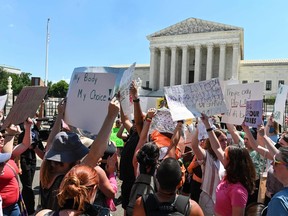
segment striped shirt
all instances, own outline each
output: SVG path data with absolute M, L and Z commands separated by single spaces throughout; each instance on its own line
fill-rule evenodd
M 221 181 L 225 174 L 225 169 L 221 162 L 218 159 L 216 160 L 215 161 L 208 151 L 206 151 L 206 156 L 204 166 L 203 179 L 202 177 L 203 181 L 201 187 L 202 191 L 203 191 L 209 195 L 212 199 L 215 205 L 216 199 L 216 189 L 220 181 Z

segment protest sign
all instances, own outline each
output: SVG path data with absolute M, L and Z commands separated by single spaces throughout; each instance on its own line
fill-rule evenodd
M 47 93 L 48 87 L 34 86 L 30 86 L 28 87 L 24 87 L 21 91 L 11 109 L 1 128 L 2 130 L 6 128 L 11 124 L 17 125 L 18 124 L 22 123 L 29 117 L 34 117 L 39 106 Z
M 74 72 L 71 78 L 69 89 L 67 96 L 67 101 L 65 113 L 65 122 L 73 126 L 87 131 L 97 135 L 103 123 L 108 111 L 108 105 L 113 96 L 113 90 L 115 82 L 115 75 L 111 73 L 92 73 Z
M 219 79 L 213 79 L 211 80 L 203 81 L 191 84 L 173 86 L 169 87 L 164 87 L 164 91 L 168 106 L 171 111 L 172 117 L 174 121 L 192 118 L 194 117 L 200 117 L 202 112 L 208 116 L 227 112 L 227 110 L 222 91 L 219 81 Z
M 177 124 L 177 122 L 174 122 L 171 115 L 171 110 L 165 107 L 161 107 L 163 108 L 158 109 L 155 115 L 152 119 L 148 133 L 149 134 L 150 134 L 155 130 L 156 130 L 163 133 L 168 133 L 173 134 L 174 132 L 174 130 Z
M 6 103 L 7 97 L 7 93 L 6 95 L 0 96 L 0 111 L 4 109 Z
M 287 85 L 283 85 L 281 84 L 278 90 L 274 106 L 274 113 L 273 111 L 275 121 L 281 125 L 283 125 L 284 118 L 283 117 L 285 110 L 285 105 L 287 97 L 288 90 L 288 86 Z
M 228 112 L 224 115 L 223 116 L 221 121 L 225 123 L 229 123 L 233 124 L 240 125 L 243 123 L 245 117 L 246 107 L 246 102 L 252 100 L 262 100 L 263 98 L 263 83 L 259 82 L 255 83 L 240 84 L 232 85 L 227 85 L 225 89 L 224 95 L 228 110 Z
M 198 140 L 200 141 L 202 139 L 206 139 L 208 138 L 208 134 L 206 130 L 206 128 L 202 120 L 200 119 L 202 118 L 198 118 L 198 122 L 197 126 L 198 132 Z M 208 120 L 211 128 L 216 129 L 215 125 L 213 125 L 213 122 L 211 118 L 208 119 Z
M 94 66 L 91 66 L 87 67 L 78 67 L 74 68 L 73 73 L 75 72 L 76 73 L 82 72 L 83 73 L 109 73 L 114 74 L 116 78 L 115 79 L 115 83 L 113 91 L 113 94 L 118 92 L 119 90 L 119 85 L 122 78 L 124 71 L 128 68 L 116 67 L 105 67 L 97 66 L 99 67 Z
M 244 121 L 245 125 L 258 128 L 257 127 L 262 124 L 263 105 L 263 100 L 253 100 L 251 101 L 246 101 L 246 110 L 245 117 Z
M 125 115 L 129 116 L 132 112 L 133 114 L 133 101 L 131 97 L 130 96 L 130 91 L 129 93 L 131 83 L 132 83 L 133 74 L 135 69 L 135 64 L 137 63 L 133 63 L 128 69 L 124 71 L 124 73 L 120 82 L 119 88 L 120 92 L 120 101 L 122 109 Z

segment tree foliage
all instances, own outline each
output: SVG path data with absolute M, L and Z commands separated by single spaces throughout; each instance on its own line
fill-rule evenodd
M 58 82 L 53 84 L 50 82 L 48 82 L 48 96 L 51 97 L 55 97 L 62 98 L 66 97 L 66 95 L 68 91 L 69 85 L 66 81 L 62 80 Z
M 2 95 L 6 94 L 6 91 L 8 87 L 8 77 L 10 76 L 12 79 L 12 85 L 13 93 L 14 95 L 18 95 L 24 86 L 31 86 L 31 80 L 30 78 L 31 74 L 29 73 L 21 73 L 20 75 L 6 72 L 3 68 L 0 67 L 0 95 Z

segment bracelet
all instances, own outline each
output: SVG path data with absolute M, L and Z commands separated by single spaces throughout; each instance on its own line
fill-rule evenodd
M 205 130 L 208 132 L 213 131 L 213 128 L 209 128 Z
M 137 99 L 133 99 L 133 102 L 140 102 L 140 99 L 138 97 Z
M 152 118 L 148 117 L 147 118 L 146 116 L 145 121 L 150 122 L 152 121 Z

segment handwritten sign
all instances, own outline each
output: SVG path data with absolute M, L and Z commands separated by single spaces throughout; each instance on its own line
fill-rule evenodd
M 8 115 L 1 128 L 2 130 L 6 128 L 11 124 L 12 124 L 16 125 L 24 122 L 29 117 L 34 117 L 38 108 L 46 94 L 48 89 L 48 87 L 33 86 L 28 86 L 30 87 L 24 87 L 21 91 L 17 98 Z
M 97 135 L 103 123 L 108 111 L 108 105 L 113 96 L 113 90 L 115 82 L 115 75 L 110 73 L 92 73 L 74 72 L 72 75 L 67 96 L 67 101 L 65 113 L 65 122 L 77 128 L 89 131 L 89 132 Z
M 6 103 L 7 97 L 7 93 L 6 95 L 0 96 L 0 111 L 4 109 Z
M 263 100 L 254 100 L 252 101 L 247 101 L 246 104 L 246 112 L 244 121 L 245 125 L 253 127 L 257 127 L 262 124 L 263 105 Z
M 259 82 L 256 83 L 240 84 L 226 86 L 224 94 L 225 100 L 227 104 L 228 111 L 227 114 L 223 115 L 222 120 L 222 122 L 240 125 L 243 123 L 245 117 L 246 109 L 246 102 L 250 100 L 262 100 L 263 98 L 263 83 Z
M 148 133 L 149 134 L 150 134 L 155 130 L 165 133 L 169 133 L 173 134 L 174 132 L 174 130 L 177 124 L 177 122 L 174 122 L 171 115 L 171 110 L 165 107 L 158 109 L 155 116 L 152 119 Z
M 283 125 L 284 118 L 283 117 L 285 110 L 285 105 L 287 97 L 288 90 L 288 86 L 286 85 L 280 85 L 279 89 L 278 90 L 274 106 L 274 117 L 275 121 L 281 125 Z
M 130 86 L 132 82 L 133 75 L 135 68 L 135 64 L 137 63 L 133 63 L 128 69 L 124 71 L 124 73 L 120 82 L 119 91 L 120 89 L 120 101 L 124 114 L 129 116 L 132 112 L 133 114 L 133 102 L 131 97 L 130 96 L 129 92 Z
M 169 87 L 164 87 L 164 93 L 174 121 L 192 118 L 196 117 L 200 117 L 202 112 L 208 116 L 227 112 L 227 110 L 223 95 L 220 84 L 218 79 L 213 79 L 211 80 L 203 81 L 191 84 L 173 86 Z

